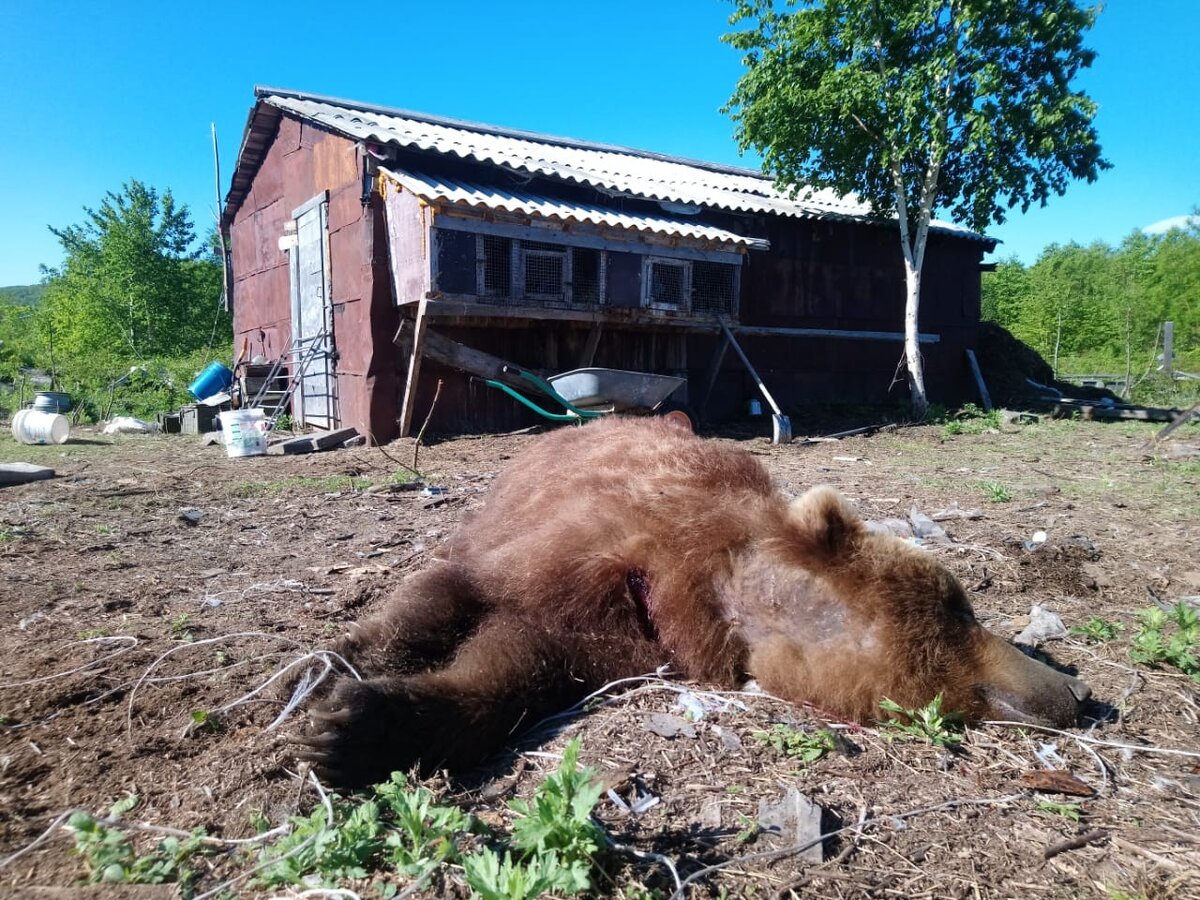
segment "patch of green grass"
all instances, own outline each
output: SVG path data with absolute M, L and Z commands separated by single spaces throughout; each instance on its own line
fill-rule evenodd
M 940 693 L 924 707 L 913 709 L 905 708 L 888 698 L 881 700 L 880 707 L 893 716 L 880 724 L 881 734 L 889 741 L 897 739 L 926 741 L 935 745 L 951 748 L 959 746 L 962 740 L 963 720 L 959 713 L 942 711 L 943 698 Z
M 90 883 L 158 884 L 177 883 L 182 897 L 192 897 L 194 883 L 199 874 L 192 864 L 193 858 L 205 851 L 203 829 L 197 829 L 188 838 L 165 837 L 149 852 L 143 855 L 137 853 L 128 834 L 112 822 L 137 806 L 138 796 L 130 795 L 112 806 L 107 822 L 102 821 L 83 811 L 75 812 L 67 822 L 75 841 L 75 852 L 84 858 Z
M 1195 609 L 1183 603 L 1178 603 L 1168 611 L 1152 608 L 1140 611 L 1136 616 L 1138 628 L 1131 640 L 1130 658 L 1135 662 L 1155 667 L 1167 664 L 1177 668 L 1195 682 L 1200 683 L 1200 617 Z
M 827 729 L 807 731 L 781 723 L 774 723 L 769 731 L 758 731 L 751 734 L 754 740 L 761 744 L 772 747 L 779 754 L 808 763 L 814 762 L 836 749 L 836 740 L 832 732 Z
M 114 533 L 114 528 L 110 525 L 103 523 L 99 523 L 94 526 L 94 530 L 97 535 L 106 535 Z
M 1074 822 L 1079 822 L 1082 814 L 1082 810 L 1079 804 L 1071 803 L 1062 803 L 1044 799 L 1040 799 L 1037 804 L 1037 810 L 1068 819 Z
M 317 494 L 361 491 L 372 483 L 370 478 L 347 475 L 330 475 L 328 476 L 296 476 L 265 481 L 235 483 L 229 489 L 229 493 L 236 498 L 250 499 L 258 497 L 305 493 Z
M 1013 498 L 1012 491 L 1005 485 L 1001 482 L 983 482 L 979 485 L 989 502 L 997 503 L 1010 502 Z
M 111 636 L 112 634 L 111 630 L 106 628 L 95 628 L 77 632 L 77 639 L 81 641 L 93 640 L 99 638 Z
M 1084 638 L 1091 643 L 1104 643 L 1116 639 L 1122 630 L 1124 626 L 1119 623 L 1113 622 L 1099 616 L 1093 616 L 1081 625 L 1076 625 L 1071 628 L 1071 632 Z
M 943 424 L 943 438 L 961 435 L 974 435 L 999 430 L 1001 422 L 999 410 L 986 411 L 972 403 L 966 403 L 951 415 L 939 407 L 936 411 L 932 411 L 928 420 L 933 424 Z

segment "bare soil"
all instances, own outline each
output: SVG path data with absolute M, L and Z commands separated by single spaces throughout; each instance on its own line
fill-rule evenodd
M 583 755 L 622 799 L 659 798 L 639 815 L 604 797 L 596 813 L 617 845 L 604 892 L 625 897 L 676 890 L 665 859 L 684 877 L 720 865 L 684 887 L 688 896 L 953 897 L 1200 897 L 1200 686 L 1175 670 L 1137 667 L 1128 658 L 1136 611 L 1200 595 L 1200 463 L 1186 451 L 1200 442 L 1200 427 L 1176 431 L 1169 459 L 1145 448 L 1155 429 L 1145 425 L 1041 421 L 982 434 L 947 436 L 940 426 L 921 426 L 833 442 L 774 447 L 753 430 L 725 438 L 757 455 L 787 492 L 824 482 L 839 486 L 869 519 L 904 518 L 910 511 L 979 510 L 981 518 L 943 520 L 951 542 L 929 546 L 961 577 L 987 627 L 1011 637 L 1035 603 L 1045 604 L 1072 627 L 1098 615 L 1125 626 L 1115 640 L 1094 642 L 1073 635 L 1042 647 L 1051 661 L 1089 681 L 1098 700 L 1087 728 L 1060 734 L 993 724 L 969 730 L 958 753 L 928 743 L 889 741 L 884 731 L 835 723 L 841 750 L 809 765 L 786 758 L 753 737 L 774 723 L 826 727 L 821 713 L 743 691 L 674 738 L 655 734 L 651 714 L 681 715 L 679 682 L 651 680 L 573 722 L 556 736 L 499 760 L 487 775 L 468 784 L 433 783 L 440 796 L 491 822 L 504 820 L 508 798 L 529 795 L 570 736 L 582 737 Z M 101 813 L 130 792 L 141 799 L 128 821 L 245 839 L 260 816 L 277 826 L 319 802 L 288 744 L 304 712 L 267 731 L 283 704 L 268 690 L 221 713 L 297 656 L 332 643 L 349 622 L 367 613 L 452 530 L 463 512 L 481 503 L 495 474 L 534 434 L 459 438 L 422 447 L 417 468 L 442 494 L 400 489 L 412 442 L 299 456 L 231 459 L 187 436 L 106 437 L 77 428 L 66 446 L 25 447 L 0 437 L 0 459 L 52 465 L 56 479 L 0 489 L 0 896 L 171 897 L 173 889 L 75 889 L 86 874 L 61 819 L 73 808 Z M 780 799 L 794 786 L 823 809 L 823 861 L 785 850 L 796 840 L 758 830 L 759 805 Z M 1088 799 L 1031 791 L 1023 774 L 1063 767 L 1096 792 Z M 250 866 L 230 851 L 210 858 L 199 890 L 211 890 Z M 425 894 L 466 892 L 452 873 Z M 346 886 L 374 897 L 383 881 Z M 1053 804 L 1075 802 L 1078 822 Z M 254 895 L 238 881 L 230 895 Z

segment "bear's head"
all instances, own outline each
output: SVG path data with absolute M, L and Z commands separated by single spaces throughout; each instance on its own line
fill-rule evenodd
M 1080 708 L 1091 692 L 1086 684 L 1033 659 L 980 625 L 958 580 L 928 552 L 885 534 L 872 534 L 835 490 L 818 486 L 791 504 L 769 540 L 747 553 L 733 575 L 731 614 L 749 648 L 749 671 L 768 690 L 788 700 L 813 703 L 832 712 L 866 721 L 880 717 L 879 702 L 886 697 L 908 708 L 919 708 L 941 693 L 944 709 L 962 713 L 968 720 L 1003 719 L 1065 727 L 1076 725 Z

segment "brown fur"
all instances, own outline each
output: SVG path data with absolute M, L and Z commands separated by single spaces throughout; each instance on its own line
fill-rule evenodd
M 498 479 L 481 511 L 444 545 L 432 566 L 405 581 L 381 614 L 359 627 L 341 649 L 365 679 L 342 678 L 314 713 L 315 727 L 305 754 L 333 782 L 357 785 L 413 764 L 462 768 L 475 763 L 525 728 L 613 679 L 651 671 L 663 662 L 689 677 L 733 687 L 752 674 L 771 692 L 864 720 L 875 716 L 882 696 L 916 707 L 942 692 L 947 706 L 975 719 L 993 714 L 1068 725 L 1087 688 L 1029 659 L 979 626 L 957 581 L 929 555 L 889 536 L 872 535 L 833 489 L 817 487 L 790 505 L 773 487 L 765 470 L 749 455 L 656 421 L 612 419 L 554 432 L 537 442 Z

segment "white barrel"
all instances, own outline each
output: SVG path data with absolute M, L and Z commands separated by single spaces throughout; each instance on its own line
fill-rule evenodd
M 218 414 L 222 427 L 225 448 L 229 457 L 240 457 L 266 454 L 268 442 L 267 437 L 267 425 L 264 412 L 260 407 L 242 410 L 224 411 Z
M 14 415 L 11 425 L 12 434 L 17 441 L 24 444 L 62 444 L 68 440 L 70 428 L 67 418 L 61 414 L 33 409 L 22 409 Z

